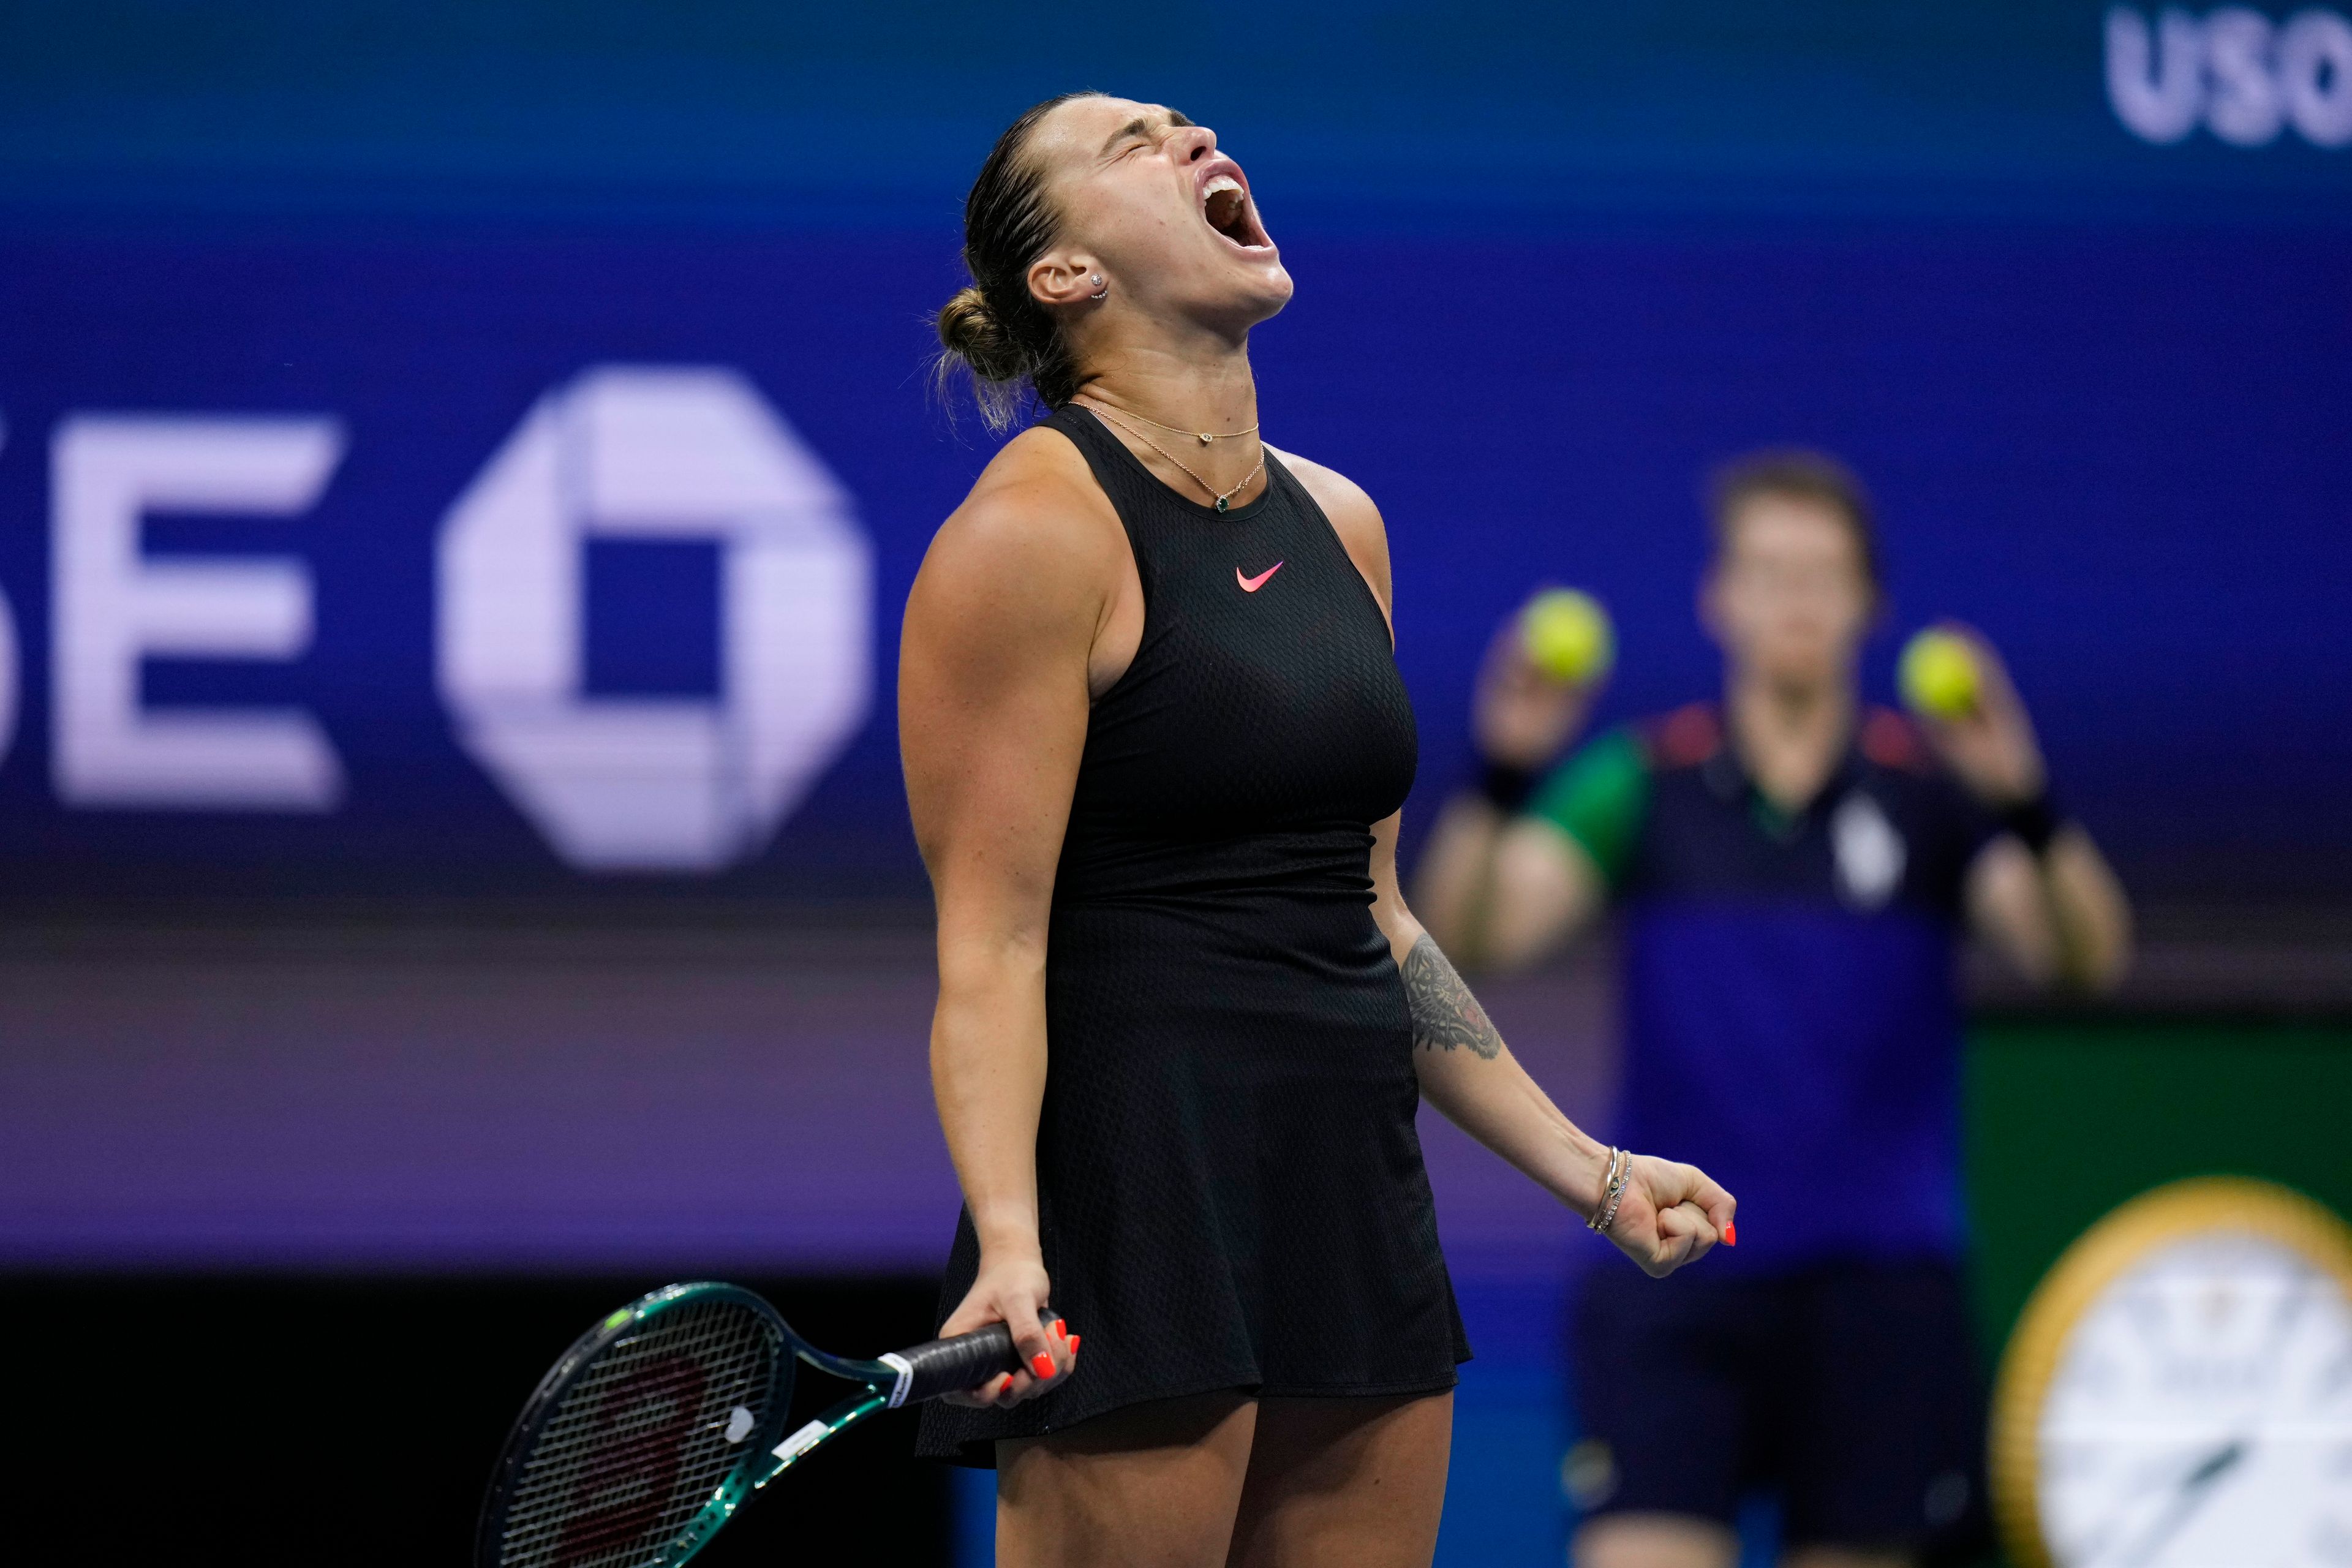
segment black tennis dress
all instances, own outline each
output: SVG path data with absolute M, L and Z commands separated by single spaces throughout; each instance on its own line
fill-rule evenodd
M 1318 505 L 1272 455 L 1264 494 L 1221 515 L 1161 484 L 1092 414 L 1073 405 L 1046 421 L 1081 450 L 1126 528 L 1142 586 L 1146 625 L 1131 667 L 1093 707 L 1053 896 L 1046 962 L 1048 1068 L 1037 1149 L 1042 1249 L 1056 1310 L 1085 1342 L 1067 1384 L 1011 1410 L 926 1406 L 918 1447 L 925 1455 L 992 1466 L 994 1439 L 1045 1434 L 1136 1403 L 1231 1388 L 1271 1395 L 1375 1395 L 1444 1391 L 1469 1354 L 1440 1246 L 1414 1119 L 1418 1100 L 1407 999 L 1399 970 L 1370 914 L 1370 827 L 1402 804 L 1417 765 L 1415 727 L 1380 607 Z M 961 1302 L 977 1273 L 978 1243 L 967 1211 L 957 1227 L 940 1300 L 941 1317 Z

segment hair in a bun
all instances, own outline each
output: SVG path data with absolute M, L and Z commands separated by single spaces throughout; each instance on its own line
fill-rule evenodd
M 984 293 L 975 285 L 960 289 L 937 314 L 936 325 L 942 346 L 968 367 L 975 376 L 994 383 L 1013 382 L 1022 376 L 1026 367 L 1016 344 L 991 310 Z
M 1069 92 L 1043 101 L 1024 111 L 998 139 L 967 196 L 963 256 L 973 282 L 949 299 L 933 321 L 943 349 L 933 368 L 942 388 L 959 365 L 969 372 L 982 418 L 999 432 L 1015 423 L 1029 395 L 1055 409 L 1068 402 L 1077 389 L 1076 367 L 1055 319 L 1028 289 L 1027 269 L 1055 239 L 1059 220 L 1045 198 L 1040 173 L 1025 155 L 1028 138 L 1044 116 L 1070 99 L 1091 94 Z

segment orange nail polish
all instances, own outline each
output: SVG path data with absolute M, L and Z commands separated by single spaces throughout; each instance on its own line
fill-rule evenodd
M 1010 1388 L 1013 1381 L 1012 1373 L 1003 1374 L 996 1384 L 992 1389 L 990 1397 L 999 1397 Z
M 1723 1228 L 1722 1238 L 1726 1247 L 1737 1247 L 1736 1222 L 1727 1222 Z
M 1072 1333 L 1067 1340 L 1069 1351 L 1075 1355 L 1079 1347 L 1080 1336 Z
M 1065 1321 L 1057 1317 L 1050 1326 L 1050 1331 L 1058 1337 L 1067 1337 Z
M 1049 1379 L 1054 1375 L 1055 1366 L 1052 1358 L 1044 1352 L 1040 1352 L 1031 1358 L 1031 1367 L 1035 1375 L 1041 1380 Z

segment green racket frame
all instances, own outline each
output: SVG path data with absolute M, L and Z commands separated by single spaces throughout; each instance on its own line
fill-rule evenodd
M 771 1304 L 752 1291 L 724 1282 L 704 1281 L 665 1286 L 607 1315 L 579 1338 L 543 1377 L 509 1434 L 485 1501 L 477 1537 L 477 1568 L 503 1568 L 504 1531 L 512 1489 L 524 1471 L 538 1437 L 581 1373 L 613 1345 L 661 1316 L 690 1305 L 723 1300 L 750 1310 L 774 1331 L 782 1348 L 772 1379 L 769 1412 L 745 1442 L 744 1458 L 722 1479 L 702 1510 L 674 1536 L 642 1559 L 635 1568 L 677 1568 L 696 1554 L 749 1498 L 834 1436 L 879 1411 L 971 1386 L 1020 1365 L 1010 1332 L 1003 1323 L 951 1339 L 932 1341 L 872 1361 L 825 1352 L 799 1336 Z M 797 1360 L 863 1388 L 785 1436 Z

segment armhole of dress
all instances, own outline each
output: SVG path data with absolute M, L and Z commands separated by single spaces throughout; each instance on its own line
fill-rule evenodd
M 1144 622 L 1139 633 L 1135 653 L 1118 679 L 1092 702 L 1097 709 L 1124 687 L 1141 661 L 1152 628 L 1153 581 L 1147 556 L 1126 509 L 1121 506 L 1106 476 L 1105 460 L 1076 430 L 1081 416 L 1058 409 L 1041 426 L 1057 432 L 1078 450 L 1106 502 L 1110 505 L 1127 542 L 1141 595 Z M 1095 433 L 1103 439 L 1108 437 L 1097 426 Z
M 1345 542 L 1311 492 L 1271 451 L 1267 458 L 1270 473 L 1276 475 L 1301 505 L 1321 524 L 1322 530 L 1364 597 L 1394 658 L 1396 640 L 1389 612 L 1381 605 L 1361 567 L 1355 561 Z

